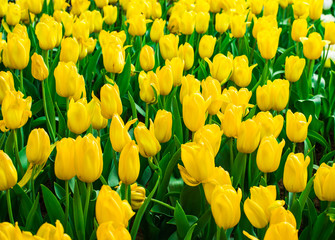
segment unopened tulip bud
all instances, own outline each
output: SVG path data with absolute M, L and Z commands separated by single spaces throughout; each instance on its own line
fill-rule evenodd
M 302 74 L 305 67 L 305 64 L 306 62 L 304 58 L 300 58 L 297 56 L 289 56 L 291 57 L 286 57 L 285 66 L 285 78 L 291 82 L 295 82 L 299 80 Z
M 0 150 L 0 191 L 4 191 L 9 189 L 13 187 L 17 182 L 17 173 L 16 169 L 13 164 L 12 160 L 10 158 L 4 151 Z
M 141 49 L 140 54 L 140 62 L 141 68 L 145 71 L 149 71 L 153 69 L 155 64 L 155 53 L 153 48 L 147 45 L 146 45 Z
M 49 73 L 48 69 L 44 61 L 42 56 L 37 54 L 35 52 L 31 58 L 32 62 L 31 64 L 32 68 L 31 70 L 32 76 L 40 81 L 42 81 L 46 79 L 48 77 Z
M 312 120 L 312 116 L 309 116 L 308 121 L 307 121 L 305 116 L 301 113 L 297 112 L 293 114 L 291 110 L 287 110 L 286 121 L 286 134 L 290 141 L 295 143 L 304 142 L 307 136 L 308 131 L 308 127 Z
M 161 147 L 158 141 L 155 136 L 155 132 L 154 125 L 151 119 L 150 120 L 150 130 L 147 129 L 144 123 L 140 122 L 137 126 L 134 131 L 135 138 L 137 143 L 138 144 L 140 153 L 142 156 L 147 158 L 155 156 L 161 149 Z
M 136 183 L 135 183 L 131 185 L 131 206 L 133 210 L 137 210 L 141 207 L 144 202 L 146 198 L 146 192 L 145 188 L 142 187 L 137 185 Z
M 157 140 L 161 143 L 164 143 L 169 141 L 171 137 L 172 133 L 172 113 L 164 110 L 158 110 L 154 121 L 155 131 L 155 136 Z
M 57 152 L 56 155 L 54 168 L 55 170 L 55 174 L 58 179 L 67 181 L 71 179 L 76 175 L 75 170 L 75 140 L 71 138 L 62 138 L 61 140 L 57 142 L 56 148 Z
M 216 42 L 216 38 L 210 35 L 205 35 L 200 39 L 199 46 L 199 53 L 200 57 L 204 59 L 205 58 L 211 58 L 211 57 L 213 54 Z
M 44 164 L 47 160 L 51 152 L 50 151 L 50 139 L 47 132 L 44 129 L 41 128 L 37 129 L 33 129 L 29 135 L 27 144 L 26 149 L 26 153 L 27 159 L 31 164 L 36 165 L 40 165 Z
M 139 174 L 140 168 L 139 149 L 140 148 L 136 145 L 134 140 L 132 140 L 125 145 L 121 152 L 119 160 L 118 174 L 121 181 L 127 185 L 133 184 L 137 179 Z

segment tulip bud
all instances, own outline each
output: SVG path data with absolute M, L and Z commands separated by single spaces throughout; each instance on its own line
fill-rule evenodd
M 182 77 L 181 84 L 180 94 L 179 95 L 181 104 L 183 104 L 183 100 L 186 95 L 190 95 L 194 93 L 200 93 L 200 81 L 195 78 L 194 75 L 192 75 L 188 74 L 186 77 Z
M 184 64 L 184 70 L 186 71 L 192 68 L 194 61 L 194 50 L 192 46 L 188 43 L 186 41 L 184 45 L 180 45 L 179 48 L 178 54 L 181 59 L 183 60 Z
M 239 130 L 241 125 L 243 113 L 243 109 L 241 106 L 237 106 L 231 103 L 229 103 L 225 110 L 224 114 L 219 114 L 218 116 L 220 120 L 221 124 L 221 128 L 223 132 L 223 134 L 227 137 L 232 137 L 237 138 L 238 136 Z
M 191 35 L 193 33 L 195 26 L 195 18 L 196 16 L 194 12 L 193 11 L 191 12 L 186 11 L 182 14 L 181 19 L 180 32 L 185 35 Z
M 162 8 L 160 2 L 153 1 L 152 4 L 152 19 L 157 19 L 162 17 Z
M 246 16 L 244 15 L 233 15 L 231 18 L 231 31 L 232 35 L 236 38 L 242 38 L 244 35 L 246 31 L 246 21 L 245 23 Z
M 281 158 L 283 147 L 285 146 L 285 142 L 283 139 L 279 144 L 276 139 L 272 134 L 271 136 L 267 136 L 262 139 L 258 148 L 256 162 L 259 169 L 261 171 L 265 173 L 273 172 L 277 170 L 279 166 Z
M 125 145 L 121 152 L 119 162 L 118 174 L 121 181 L 127 185 L 131 185 L 132 184 L 137 180 L 139 173 L 140 169 L 139 148 L 135 143 L 136 142 L 132 140 Z
M 121 45 L 113 44 L 108 44 L 108 45 L 102 48 L 103 62 L 106 71 L 113 73 L 121 73 L 123 70 L 125 63 L 124 50 Z
M 307 182 L 307 168 L 310 162 L 310 159 L 308 155 L 305 159 L 303 153 L 299 153 L 295 154 L 294 153 L 290 153 L 287 158 L 284 168 L 283 179 L 284 186 L 287 191 L 296 193 L 297 192 L 301 192 L 305 189 Z
M 323 6 L 324 0 L 310 0 L 309 3 L 309 17 L 313 20 L 318 20 L 321 16 L 323 10 Z
M 58 220 L 56 220 L 55 226 L 52 225 L 48 223 L 45 223 L 42 225 L 41 226 L 37 232 L 36 236 L 41 238 L 43 239 L 47 239 L 51 240 L 56 239 L 54 240 L 59 239 L 66 240 L 71 239 L 65 232 L 64 234 L 64 229 L 60 221 Z
M 146 198 L 146 192 L 145 188 L 142 187 L 137 185 L 136 183 L 135 183 L 131 185 L 131 206 L 133 210 L 137 210 L 141 207 L 144 202 Z
M 70 62 L 77 63 L 79 55 L 79 45 L 76 39 L 68 37 L 69 38 L 64 38 L 61 43 L 60 61 L 63 62 Z
M 164 110 L 158 110 L 154 120 L 155 132 L 155 136 L 157 140 L 161 143 L 164 143 L 169 141 L 171 137 L 172 133 L 172 113 Z
M 72 7 L 71 9 L 71 13 L 78 16 L 82 14 L 81 13 L 85 12 L 89 7 L 90 5 L 90 1 L 88 0 L 72 0 L 71 3 Z
M 196 32 L 199 34 L 203 34 L 207 32 L 210 19 L 210 14 L 207 12 L 198 12 L 196 15 L 195 24 Z
M 160 95 L 166 96 L 167 95 L 170 93 L 173 86 L 173 74 L 171 65 L 167 65 L 160 68 L 159 66 L 156 70 L 156 73 L 158 80 L 159 83 Z
M 128 222 L 135 213 L 132 210 L 127 200 L 122 201 L 120 197 L 117 192 L 113 190 L 107 185 L 102 185 L 101 189 L 97 198 L 95 212 L 96 210 L 96 218 L 99 224 L 113 221 L 113 222 L 121 224 L 125 227 L 128 227 Z
M 138 77 L 139 86 L 140 90 L 140 96 L 141 100 L 149 104 L 154 103 L 158 101 L 157 97 L 159 96 L 160 92 L 160 90 L 157 75 L 152 71 L 146 73 L 143 71 L 141 71 Z
M 28 0 L 27 3 L 28 4 L 28 8 L 29 12 L 30 12 L 37 15 L 37 14 L 41 13 L 44 2 L 44 0 Z
M 277 0 L 267 0 L 269 1 L 265 1 L 264 4 L 263 16 L 267 16 L 272 15 L 277 16 L 279 5 Z
M 221 94 L 221 86 L 219 81 L 209 76 L 206 79 L 201 82 L 202 90 L 202 94 L 205 100 L 209 99 L 210 98 L 211 99 L 211 103 L 208 108 L 208 113 L 211 115 L 216 115 L 220 109 L 223 103 L 224 99 L 224 98 Z
M 302 37 L 306 37 L 308 30 L 308 25 L 306 19 L 302 18 L 303 19 L 297 19 L 293 21 L 291 35 L 292 39 L 297 42 L 300 42 L 300 38 Z
M 92 13 L 92 20 L 93 28 L 94 28 L 93 32 L 98 33 L 102 30 L 103 20 L 100 12 L 96 10 L 93 10 Z
M 155 43 L 159 42 L 160 39 L 163 35 L 164 37 L 164 29 L 166 22 L 165 20 L 161 19 L 155 19 L 151 28 L 150 33 L 150 37 L 151 41 L 155 42 Z
M 16 129 L 20 128 L 25 125 L 28 120 L 32 115 L 31 109 L 32 99 L 29 95 L 26 99 L 23 99 L 23 93 L 19 91 L 7 91 L 3 100 L 1 108 L 3 118 L 0 122 L 0 129 L 4 132 L 9 130 L 7 129 Z
M 232 186 L 228 185 L 224 185 L 222 186 L 217 186 L 212 194 L 211 207 L 212 212 L 215 222 L 217 226 L 226 230 L 235 226 L 239 222 L 241 214 L 240 205 L 241 200 L 242 196 L 242 192 L 241 189 L 236 190 Z M 222 214 L 224 212 L 227 214 Z
M 242 55 L 242 56 L 235 57 L 233 61 L 233 72 L 231 78 L 239 87 L 246 87 L 250 84 L 252 77 L 252 70 L 258 65 L 256 64 L 255 64 L 249 67 L 249 63 L 248 59 L 246 55 Z
M 103 17 L 104 22 L 108 25 L 111 25 L 115 23 L 117 19 L 117 15 L 118 11 L 117 7 L 112 5 L 107 5 L 103 7 L 104 19 Z
M 260 112 L 255 116 L 252 118 L 260 125 L 261 131 L 261 140 L 264 137 L 273 135 L 275 139 L 276 138 L 278 137 L 282 129 L 284 121 L 284 118 L 280 115 L 278 115 L 274 117 L 272 115 L 270 112 Z
M 128 19 L 125 23 L 129 23 L 129 26 L 128 31 L 130 35 L 135 36 L 142 36 L 145 34 L 146 30 L 146 24 L 147 22 L 144 15 L 140 14 L 137 14 Z
M 254 120 L 250 119 L 247 120 L 243 122 L 242 121 L 239 131 L 237 141 L 237 148 L 239 152 L 244 153 L 251 153 L 255 151 L 259 144 L 260 140 L 260 128 L 258 124 Z
M 204 59 L 205 58 L 211 58 L 211 57 L 213 54 L 215 46 L 216 40 L 216 38 L 210 35 L 205 35 L 200 39 L 199 46 L 199 53 L 200 57 Z
M 273 28 L 270 30 L 265 30 L 261 31 L 257 34 L 257 38 L 258 48 L 263 58 L 268 60 L 274 58 L 276 54 L 278 47 L 280 34 L 282 30 L 281 28 L 277 29 Z
M 287 222 L 281 222 L 281 223 L 270 225 L 265 235 L 264 240 L 280 239 L 283 238 L 283 234 L 281 233 L 285 232 L 285 239 L 296 240 L 298 240 L 298 231 L 294 226 Z
M 102 8 L 106 6 L 108 6 L 108 2 L 110 1 L 107 0 L 94 0 L 96 5 L 98 8 Z
M 74 99 L 74 101 L 77 101 L 81 99 L 82 98 L 86 98 L 86 96 L 85 81 L 82 75 L 78 75 L 78 77 L 76 81 L 77 82 L 76 85 L 77 86 L 75 91 L 74 95 L 70 96 L 69 99 Z
M 186 95 L 183 100 L 183 119 L 184 123 L 188 129 L 194 132 L 201 128 L 205 123 L 207 110 L 211 102 L 210 98 L 205 101 L 203 97 L 200 93 L 194 93 L 190 95 Z
M 314 32 L 310 34 L 308 38 L 302 38 L 300 39 L 303 44 L 303 52 L 305 57 L 311 60 L 314 60 L 320 58 L 323 48 L 328 42 L 329 41 L 322 40 L 322 38 L 320 34 L 316 32 Z
M 279 112 L 280 111 L 281 111 L 285 108 L 288 103 L 289 99 L 289 90 L 290 84 L 288 80 L 277 79 L 273 81 L 272 86 L 271 96 L 272 100 L 272 109 Z
M 76 38 L 79 42 L 79 39 L 87 39 L 89 38 L 90 30 L 90 26 L 87 20 L 85 19 L 77 19 L 73 24 L 73 38 Z
M 269 111 L 271 108 L 272 110 L 272 103 L 273 103 L 271 94 L 272 88 L 272 83 L 269 79 L 267 83 L 267 84 L 262 86 L 258 86 L 256 92 L 256 98 L 257 104 L 260 110 L 263 111 Z
M 181 58 L 177 57 L 172 58 L 172 60 L 167 59 L 165 62 L 165 63 L 167 66 L 171 66 L 172 71 L 173 75 L 173 84 L 174 86 L 178 86 L 181 84 L 181 80 L 183 75 L 184 66 L 184 62 Z
M 128 132 L 129 129 L 131 125 L 137 121 L 137 119 L 132 119 L 134 120 L 128 121 L 125 126 L 124 123 L 122 119 L 118 114 L 114 114 L 110 125 L 110 139 L 113 149 L 117 152 L 121 152 L 125 145 L 131 141 L 131 138 Z
M 212 62 L 207 58 L 205 58 L 205 60 L 208 64 L 210 69 L 211 76 L 216 79 L 221 83 L 221 85 L 227 82 L 228 81 L 233 69 L 233 62 L 223 54 L 219 53 L 220 54 L 215 55 Z
M 274 28 L 277 29 L 278 27 L 278 25 L 276 17 L 274 15 L 270 15 L 268 16 L 264 16 L 257 19 L 258 18 L 254 18 L 254 25 L 252 31 L 252 33 L 254 38 L 257 38 L 258 33 L 265 30 L 270 30 Z
M 49 73 L 48 69 L 44 61 L 42 56 L 37 54 L 35 52 L 31 58 L 32 61 L 31 66 L 31 73 L 34 78 L 40 80 L 38 81 L 42 81 L 48 77 Z
M 96 232 L 97 240 L 117 239 L 127 240 L 131 240 L 131 236 L 126 228 L 121 224 L 117 222 L 111 221 L 107 222 L 105 222 L 99 225 Z
M 6 72 L 2 71 L 0 73 L 0 103 L 1 105 L 7 91 L 13 91 L 15 90 L 13 76 L 11 72 L 9 71 Z
M 11 2 L 9 2 L 8 5 L 6 16 L 6 20 L 7 24 L 14 26 L 18 24 L 20 22 L 21 16 L 21 9 L 19 5 Z
M 324 39 L 330 41 L 330 44 L 335 44 L 335 22 L 329 22 L 325 23 L 325 32 Z
M 94 108 L 94 103 L 92 102 L 91 101 L 88 105 L 86 98 L 83 98 L 75 102 L 73 98 L 70 101 L 69 108 L 67 114 L 67 125 L 70 131 L 76 134 L 80 134 L 87 130 L 90 126 L 93 112 Z
M 170 35 L 165 35 L 160 38 L 159 41 L 160 52 L 162 57 L 165 61 L 167 59 L 171 60 L 173 58 L 178 56 L 178 48 L 179 38 L 178 36 L 173 34 L 168 34 Z
M 155 53 L 153 48 L 147 45 L 146 45 L 141 49 L 140 54 L 140 58 L 139 56 L 141 68 L 145 71 L 149 71 L 153 69 L 155 65 Z
M 140 122 L 135 128 L 134 133 L 136 141 L 139 147 L 140 154 L 144 157 L 147 158 L 155 156 L 161 149 L 161 147 L 158 141 L 155 136 L 155 132 L 154 125 L 151 119 L 150 120 L 150 130 L 147 129 L 144 123 Z
M 56 148 L 57 152 L 55 160 L 54 171 L 55 169 L 55 174 L 58 179 L 66 181 L 71 179 L 76 175 L 75 170 L 75 140 L 71 138 L 62 138 L 61 140 L 57 142 Z
M 250 3 L 251 12 L 256 15 L 260 14 L 263 8 L 264 4 L 264 0 L 251 0 Z
M 215 157 L 218 152 L 220 148 L 222 133 L 219 126 L 215 124 L 207 124 L 195 132 L 193 141 L 199 144 L 203 142 L 205 142 L 209 143 L 212 148 L 213 154 Z
M 312 120 L 312 116 L 309 116 L 308 121 L 306 121 L 306 117 L 301 113 L 297 112 L 293 114 L 291 110 L 287 110 L 286 121 L 286 134 L 290 141 L 295 143 L 304 142 L 307 136 L 308 131 L 308 127 Z
M 97 180 L 100 176 L 102 172 L 103 166 L 102 152 L 100 144 L 100 137 L 95 138 L 92 134 L 89 134 L 84 137 L 78 136 L 75 143 L 75 169 L 78 179 L 82 181 L 82 182 L 91 183 Z
M 35 30 L 36 35 L 39 41 L 39 46 L 44 50 L 50 50 L 58 46 L 59 45 L 62 38 L 62 25 L 56 21 L 55 20 L 54 18 L 45 14 L 44 13 L 40 20 L 37 24 Z
M 270 225 L 273 225 L 278 224 L 284 222 L 286 222 L 290 224 L 295 228 L 296 228 L 296 220 L 293 214 L 288 210 L 284 210 L 286 209 L 282 206 L 276 208 L 271 210 Z
M 119 115 L 121 115 L 123 110 L 120 96 L 119 89 L 116 83 L 114 83 L 114 85 L 109 84 L 105 84 L 101 89 L 100 93 L 101 105 L 101 112 L 102 116 L 108 119 L 111 119 L 116 112 Z
M 76 65 L 72 62 L 64 63 L 66 62 L 59 62 L 57 66 L 54 71 L 54 74 L 56 86 L 56 91 L 59 96 L 65 97 L 67 98 L 74 95 L 77 87 L 77 78 L 79 78 L 79 74 L 77 73 L 77 69 Z
M 249 104 L 249 101 L 252 95 L 252 92 L 245 88 L 243 88 L 239 89 L 239 91 L 234 87 L 230 86 L 228 90 L 226 89 L 223 90 L 222 95 L 226 96 L 225 97 L 225 100 L 221 108 L 221 111 L 224 113 L 226 108 L 229 103 L 232 103 L 237 106 L 241 106 L 243 110 L 243 117 L 246 113 L 246 109 L 250 107 L 253 107 L 253 105 Z
M 101 113 L 101 104 L 99 100 L 94 94 L 92 91 L 92 97 L 93 97 L 90 103 L 91 104 L 93 105 L 92 117 L 91 122 L 92 128 L 98 130 L 103 129 L 107 126 L 108 122 L 108 119 L 104 118 Z
M 216 31 L 222 34 L 227 31 L 228 27 L 229 29 L 230 21 L 230 17 L 227 13 L 223 12 L 221 13 L 217 13 L 215 16 L 215 27 Z
M 317 197 L 322 201 L 335 201 L 335 193 L 334 189 L 330 183 L 332 183 L 335 179 L 335 167 L 334 163 L 331 167 L 324 163 L 322 163 L 316 172 L 314 182 L 314 191 Z
M 284 205 L 286 201 L 280 200 L 276 201 L 276 185 L 272 185 L 265 187 L 261 186 L 259 187 L 250 187 L 251 196 L 245 200 L 244 207 L 244 211 L 248 219 L 252 225 L 256 228 L 263 228 L 269 223 L 272 209 L 280 207 Z
M 13 164 L 12 160 L 10 158 L 4 151 L 0 150 L 0 191 L 4 191 L 9 189 L 16 185 L 17 181 L 17 173 L 16 169 Z
M 6 15 L 8 7 L 8 0 L 0 0 L 0 17 L 2 18 Z
M 289 56 L 291 57 L 286 57 L 285 66 L 285 78 L 291 82 L 295 82 L 299 80 L 301 76 L 304 69 L 305 65 L 306 62 L 304 58 L 300 58 L 297 56 Z
M 42 128 L 38 128 L 31 131 L 29 135 L 27 144 L 26 149 L 26 153 L 27 159 L 31 164 L 36 165 L 43 165 L 47 160 L 51 152 L 50 151 L 50 139 L 47 132 L 43 129 Z

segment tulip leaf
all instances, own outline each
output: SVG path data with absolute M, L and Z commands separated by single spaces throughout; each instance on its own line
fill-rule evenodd
M 328 239 L 334 228 L 335 222 L 331 222 L 328 216 L 327 215 L 326 211 L 324 212 L 323 212 L 318 216 L 314 225 L 313 228 L 311 236 L 311 240 L 324 240 Z
M 206 211 L 203 214 L 198 220 L 197 222 L 197 226 L 195 228 L 194 233 L 193 235 L 195 236 L 199 234 L 207 225 L 212 216 L 211 209 L 209 206 Z
M 193 233 L 195 228 L 197 225 L 197 223 L 196 223 L 192 225 L 191 228 L 190 227 L 184 239 L 185 240 L 191 240 L 192 238 Z
M 57 102 L 55 102 L 55 106 L 57 111 L 58 119 L 58 123 L 59 121 L 58 126 L 59 126 L 58 129 L 58 133 L 61 137 L 65 137 L 66 135 L 67 125 L 65 119 L 58 106 Z
M 174 214 L 174 218 L 176 223 L 177 228 L 177 232 L 180 239 L 184 239 L 190 226 L 189 222 L 185 213 L 178 201 L 177 202 L 175 208 Z
M 131 59 L 129 55 L 128 54 L 124 68 L 121 74 L 118 75 L 117 78 L 116 82 L 119 88 L 120 92 L 120 96 L 122 96 L 126 93 L 127 93 L 130 81 L 131 67 Z
M 199 186 L 192 187 L 187 185 L 185 185 L 180 195 L 180 203 L 186 213 L 191 215 L 198 216 L 200 215 L 201 203 L 201 192 Z
M 76 181 L 75 186 L 73 202 L 73 206 L 74 222 L 76 232 L 77 236 L 77 239 L 85 239 L 85 228 L 83 211 L 80 194 L 79 192 L 78 181 Z
M 34 216 L 39 213 L 41 212 L 38 212 L 39 200 L 40 196 L 39 193 L 38 193 L 33 205 L 29 212 L 28 216 L 27 217 L 25 230 L 28 231 L 32 231 L 34 232 L 38 230 L 38 228 L 42 225 L 43 221 L 40 215 L 38 216 L 40 217 L 36 217 Z M 35 217 L 35 219 L 33 218 Z
M 13 189 L 17 197 L 20 201 L 20 206 L 19 210 L 20 214 L 24 220 L 26 220 L 29 214 L 29 210 L 32 208 L 33 204 L 31 200 L 23 189 L 17 184 L 13 187 Z M 26 223 L 27 225 L 27 222 Z
M 328 163 L 328 161 L 332 161 L 331 160 L 335 155 L 335 150 L 333 151 L 332 151 L 328 153 L 324 156 L 322 157 L 320 161 L 320 165 L 323 163 Z
M 32 111 L 32 115 L 36 115 L 37 114 L 42 110 L 43 110 L 43 100 L 41 99 L 37 101 L 32 104 L 31 111 Z
M 172 104 L 172 108 L 173 124 L 173 134 L 176 135 L 179 140 L 179 142 L 183 142 L 183 130 L 180 113 L 179 110 L 178 104 L 176 96 L 175 97 L 174 95 Z
M 312 186 L 313 186 L 314 176 L 311 178 L 310 178 L 304 190 L 301 194 L 299 198 L 299 201 L 301 206 L 301 210 L 303 210 L 307 199 L 311 190 Z
M 293 214 L 296 220 L 297 225 L 297 229 L 301 228 L 300 227 L 302 217 L 302 213 L 303 209 L 300 204 L 299 199 L 295 199 L 293 202 L 291 207 L 290 210 Z
M 309 139 L 313 140 L 319 143 L 325 147 L 327 151 L 329 148 L 330 150 L 330 146 L 329 144 L 319 133 L 315 131 L 310 129 L 309 131 L 308 129 L 308 135 Z
M 60 204 L 55 196 L 46 186 L 42 185 L 41 186 L 43 197 L 44 203 L 49 217 L 52 223 L 55 223 L 57 219 L 58 220 L 64 225 L 64 222 L 65 218 L 63 210 Z
M 234 161 L 233 168 L 232 168 L 233 184 L 234 188 L 236 188 L 240 182 L 240 186 L 244 186 L 244 179 L 246 168 L 247 154 L 246 154 L 239 152 L 238 153 Z
M 294 48 L 295 47 L 294 45 L 290 47 L 285 50 L 276 60 L 273 67 L 274 70 L 278 70 L 282 69 L 282 65 L 286 64 L 285 63 L 286 57 L 288 57 Z

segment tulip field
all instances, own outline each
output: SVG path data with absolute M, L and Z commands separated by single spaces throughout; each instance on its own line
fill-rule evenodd
M 0 232 L 0 240 L 141 240 L 145 239 L 266 240 L 320 240 L 335 239 L 335 102 L 335 3 L 331 0 L 0 0 Z

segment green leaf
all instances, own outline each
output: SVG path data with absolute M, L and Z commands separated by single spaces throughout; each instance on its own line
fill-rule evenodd
M 29 213 L 27 217 L 25 230 L 27 231 L 31 231 L 36 232 L 38 229 L 43 223 L 41 216 L 39 216 L 34 219 L 35 215 L 39 213 L 37 210 L 38 210 L 39 202 L 39 196 L 40 198 L 39 192 L 38 194 L 31 209 L 30 209 Z
M 174 216 L 177 228 L 177 231 L 179 238 L 184 239 L 190 227 L 188 220 L 184 211 L 178 201 L 177 202 L 175 207 Z
M 310 140 L 313 140 L 319 143 L 327 149 L 330 149 L 330 145 L 329 144 L 319 133 L 315 131 L 310 129 L 309 131 L 308 129 L 308 136 Z
M 311 238 L 313 240 L 324 240 L 328 239 L 334 228 L 335 223 L 332 223 L 326 213 L 327 212 L 322 212 L 317 218 L 317 219 L 313 227 Z
M 122 96 L 126 93 L 127 93 L 129 85 L 130 80 L 131 68 L 131 59 L 129 55 L 128 56 L 126 62 L 126 63 L 122 72 L 122 73 L 117 76 L 117 80 L 116 82 L 119 88 L 120 92 L 120 96 Z
M 200 215 L 201 203 L 201 192 L 199 186 L 191 187 L 187 185 L 185 185 L 180 195 L 180 203 L 186 213 L 191 215 L 198 216 Z
M 196 223 L 192 225 L 191 228 L 190 227 L 184 239 L 185 240 L 191 240 L 192 238 L 193 233 L 195 228 L 197 225 L 197 223 Z
M 328 153 L 324 156 L 322 157 L 320 161 L 320 165 L 323 163 L 327 163 L 327 162 L 332 160 L 332 159 L 335 155 L 335 150 L 333 151 L 332 151 Z
M 180 113 L 176 96 L 173 97 L 172 107 L 173 125 L 174 133 L 177 137 L 178 138 L 179 142 L 183 142 L 183 130 Z
M 85 239 L 85 229 L 83 211 L 82 206 L 81 199 L 78 186 L 78 181 L 76 181 L 75 186 L 73 202 L 73 206 L 74 222 L 76 232 L 77 236 L 77 239 Z
M 313 186 L 314 176 L 308 181 L 308 182 L 304 190 L 301 194 L 299 198 L 299 201 L 301 206 L 301 210 L 303 210 L 308 197 L 312 187 Z
M 59 128 L 58 126 L 58 133 L 61 137 L 65 137 L 66 135 L 67 125 L 65 119 L 58 106 L 57 102 L 55 102 L 55 106 L 57 111 L 58 119 L 59 123 L 58 124 Z
M 303 208 L 302 208 L 298 199 L 295 199 L 292 205 L 290 210 L 293 214 L 295 217 L 297 224 L 297 229 L 301 228 L 300 227 L 302 216 L 302 214 Z
M 239 152 L 238 153 L 234 161 L 233 168 L 232 167 L 233 185 L 235 189 L 237 187 L 240 182 L 242 187 L 244 184 L 244 177 L 246 168 L 247 154 L 246 154 Z
M 53 225 L 58 219 L 63 225 L 65 224 L 64 219 L 65 221 L 65 218 L 63 210 L 60 204 L 55 196 L 48 188 L 43 185 L 41 185 L 42 192 L 43 196 L 44 203 L 49 217 Z
M 277 70 L 282 69 L 282 65 L 286 64 L 285 63 L 285 60 L 287 56 L 289 56 L 293 49 L 294 50 L 295 45 L 291 46 L 284 51 L 276 60 L 274 64 L 273 69 Z

